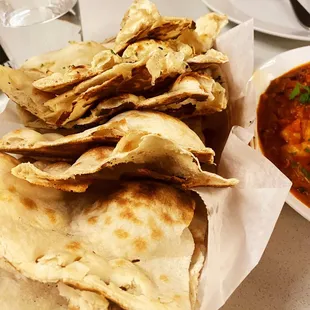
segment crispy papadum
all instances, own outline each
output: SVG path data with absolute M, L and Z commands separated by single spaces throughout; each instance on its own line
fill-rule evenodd
M 1 192 L 6 199 L 0 201 L 0 236 L 1 240 L 0 253 L 19 272 L 29 278 L 43 282 L 62 282 L 81 291 L 91 291 L 108 299 L 119 305 L 124 309 L 149 310 L 191 309 L 189 284 L 190 280 L 189 269 L 195 245 L 191 232 L 188 227 L 193 219 L 195 204 L 190 195 L 163 184 L 152 182 L 137 182 L 123 183 L 111 188 L 103 188 L 91 195 L 66 195 L 58 191 L 31 185 L 12 176 L 9 171 L 18 163 L 8 155 L 0 155 L 0 172 L 3 177 L 0 182 Z M 20 247 L 21 242 L 28 245 Z
M 76 158 L 92 147 L 99 145 L 105 145 L 118 142 L 121 137 L 132 131 L 139 131 L 158 134 L 174 142 L 181 147 L 195 154 L 201 162 L 213 163 L 214 153 L 212 149 L 205 147 L 198 136 L 180 120 L 159 112 L 137 111 L 130 111 L 117 115 L 105 124 L 92 128 L 80 133 L 64 136 L 54 133 L 42 134 L 30 129 L 19 129 L 4 136 L 0 141 L 0 151 L 21 154 L 33 157 L 56 156 L 66 158 Z

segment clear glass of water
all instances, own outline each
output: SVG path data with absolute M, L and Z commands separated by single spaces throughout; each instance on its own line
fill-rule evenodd
M 83 39 L 78 0 L 0 0 L 0 42 L 11 63 L 14 67 L 18 67 L 28 58 L 50 51 L 59 49 L 67 45 L 69 41 L 80 41 Z

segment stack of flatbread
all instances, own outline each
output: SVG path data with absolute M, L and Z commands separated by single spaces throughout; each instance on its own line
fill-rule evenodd
M 227 179 L 213 172 L 215 152 L 208 146 L 197 118 L 226 110 L 228 100 L 227 82 L 220 66 L 228 61 L 228 57 L 213 48 L 214 41 L 227 21 L 226 17 L 212 13 L 202 17 L 195 22 L 191 19 L 161 16 L 154 4 L 147 0 L 135 0 L 123 18 L 120 31 L 112 43 L 72 42 L 64 49 L 31 58 L 19 70 L 0 66 L 0 87 L 16 105 L 25 128 L 8 133 L 0 139 L 0 271 L 1 309 L 56 309 L 89 310 L 110 309 L 139 310 L 198 309 L 197 293 L 199 278 L 207 253 L 207 217 L 205 204 L 190 189 L 194 187 L 231 187 L 239 182 L 235 179 Z M 19 159 L 5 153 L 16 154 Z

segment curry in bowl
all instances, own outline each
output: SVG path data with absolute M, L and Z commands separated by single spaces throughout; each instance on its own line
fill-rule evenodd
M 261 149 L 266 157 L 270 160 L 293 182 L 292 193 L 305 204 L 310 208 L 310 62 L 288 72 L 272 81 L 266 91 L 261 95 L 257 112 L 257 130 Z

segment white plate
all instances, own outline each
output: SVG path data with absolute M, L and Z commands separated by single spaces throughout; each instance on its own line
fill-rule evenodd
M 228 15 L 229 20 L 238 24 L 248 20 L 254 17 L 254 26 L 255 30 L 265 33 L 281 37 L 306 41 L 310 41 L 310 31 L 305 29 L 299 22 L 294 12 L 289 0 L 202 0 L 210 9 L 216 12 Z
M 248 96 L 255 96 L 256 105 L 259 103 L 260 95 L 265 92 L 271 81 L 276 78 L 284 74 L 294 68 L 300 65 L 310 62 L 310 46 L 304 47 L 288 51 L 284 53 L 278 55 L 267 62 L 258 69 L 253 75 L 248 84 Z M 287 203 L 300 214 L 305 218 L 310 221 L 310 208 L 305 205 L 300 201 L 296 197 L 290 193 L 287 199 Z M 262 152 L 259 145 L 258 140 L 257 130 L 255 137 L 257 142 L 255 146 L 258 151 Z

